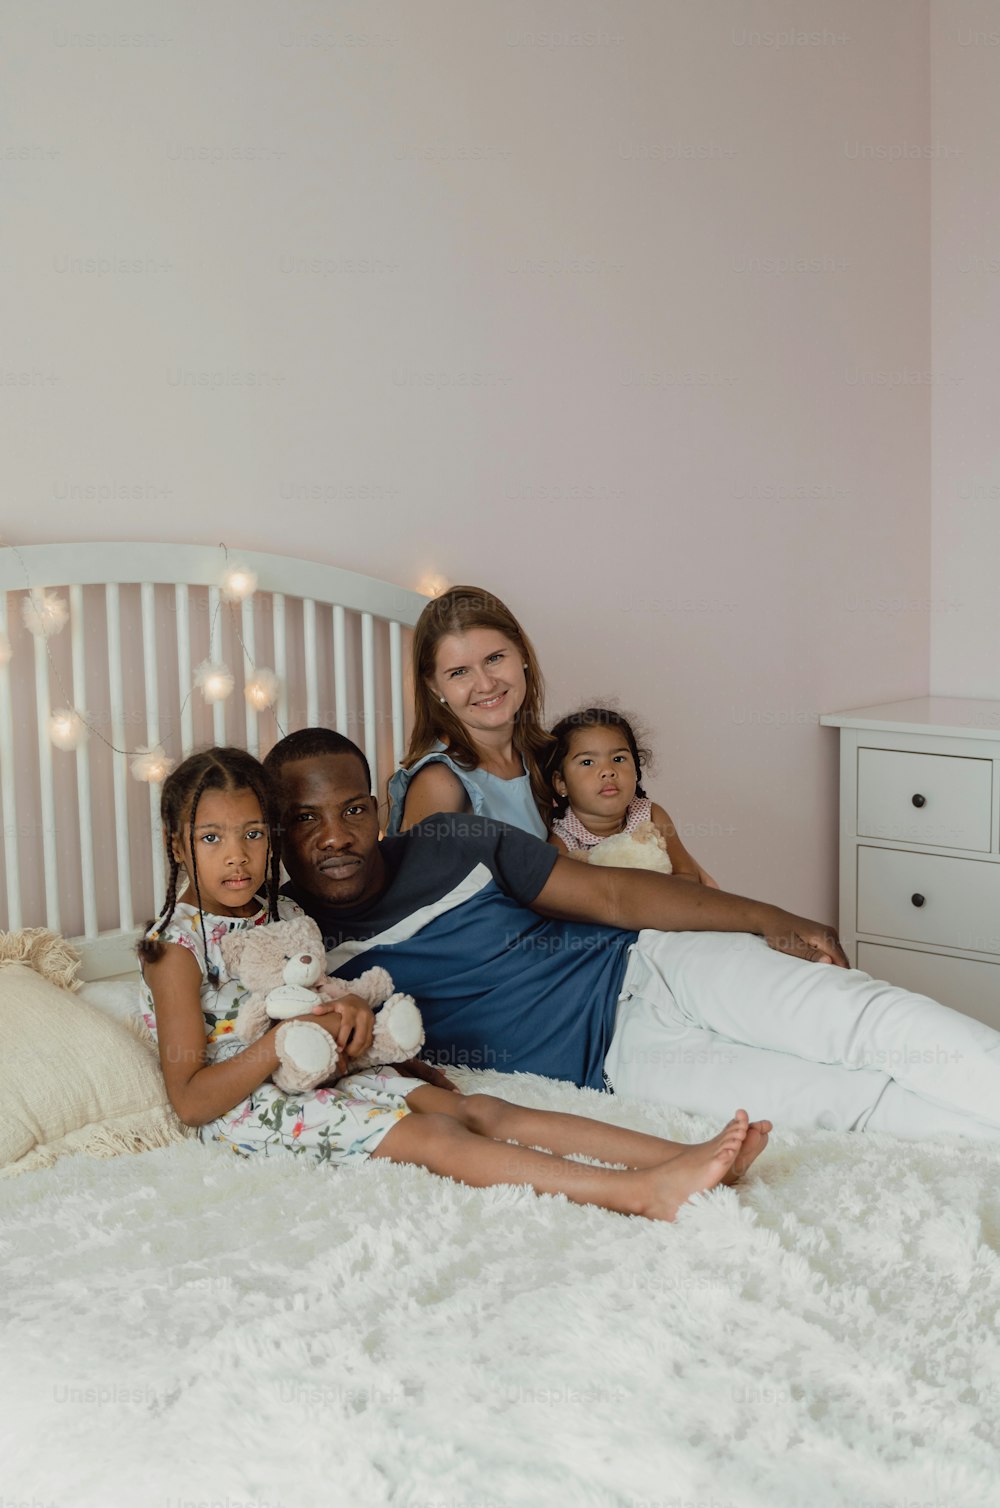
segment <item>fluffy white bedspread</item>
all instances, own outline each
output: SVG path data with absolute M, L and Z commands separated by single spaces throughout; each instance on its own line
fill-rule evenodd
M 1000 1152 L 974 1143 L 904 1145 L 882 1137 L 779 1136 L 744 1189 L 699 1197 L 672 1227 L 630 1219 L 513 1189 L 474 1192 L 419 1170 L 379 1164 L 340 1174 L 292 1161 L 245 1162 L 195 1142 L 103 1163 L 79 1157 L 1 1187 L 4 1343 L 0 1377 L 0 1483 L 4 1500 L 93 1508 L 379 1505 L 449 1508 L 549 1508 L 626 1505 L 631 1508 L 995 1508 L 1000 1501 L 1000 1191 Z M 462 1081 L 540 1105 L 589 1113 L 688 1139 L 707 1128 L 690 1118 L 527 1077 L 461 1074 Z

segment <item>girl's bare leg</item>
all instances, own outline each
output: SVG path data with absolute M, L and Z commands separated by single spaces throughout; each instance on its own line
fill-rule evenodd
M 715 1187 L 730 1170 L 744 1140 L 747 1128 L 745 1113 L 733 1120 L 712 1142 L 686 1148 L 658 1167 L 631 1170 L 601 1168 L 496 1140 L 470 1130 L 454 1116 L 420 1112 L 406 1117 L 395 1125 L 382 1140 L 372 1156 L 417 1165 L 475 1187 L 509 1184 L 531 1186 L 538 1193 L 563 1194 L 573 1202 L 669 1221 L 673 1219 L 681 1205 L 697 1193 Z
M 489 1095 L 463 1095 L 426 1085 L 408 1095 L 407 1103 L 412 1110 L 450 1115 L 477 1134 L 504 1141 L 515 1141 L 524 1146 L 539 1147 L 560 1155 L 579 1154 L 605 1162 L 643 1169 L 661 1165 L 678 1154 L 692 1151 L 689 1145 L 607 1124 L 586 1117 L 527 1108 Z M 734 1181 L 743 1174 L 767 1144 L 770 1121 L 752 1122 L 732 1169 L 726 1176 L 726 1181 Z

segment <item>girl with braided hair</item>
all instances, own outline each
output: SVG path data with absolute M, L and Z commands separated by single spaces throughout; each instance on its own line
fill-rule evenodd
M 162 957 L 164 945 L 159 936 L 168 929 L 178 908 L 178 880 L 183 872 L 187 887 L 193 891 L 196 905 L 181 908 L 191 914 L 191 933 L 201 937 L 206 976 L 211 978 L 214 968 L 209 959 L 197 855 L 218 844 L 218 824 L 202 813 L 203 842 L 195 843 L 196 819 L 202 799 L 207 793 L 219 792 L 231 796 L 240 791 L 257 800 L 256 814 L 250 813 L 254 830 L 247 840 L 257 846 L 265 839 L 264 870 L 251 891 L 251 864 L 239 864 L 221 880 L 228 887 L 224 898 L 228 908 L 236 901 L 242 902 L 232 915 L 253 915 L 261 909 L 255 895 L 256 885 L 267 875 L 266 919 L 277 919 L 277 894 L 279 878 L 279 854 L 269 838 L 275 823 L 267 776 L 259 762 L 245 751 L 234 747 L 209 749 L 189 756 L 164 782 L 160 807 L 169 872 L 166 900 L 158 918 L 150 924 L 138 951 L 142 963 L 153 963 Z

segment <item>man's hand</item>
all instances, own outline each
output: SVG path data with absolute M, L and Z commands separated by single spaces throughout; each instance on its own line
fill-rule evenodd
M 432 1085 L 455 1092 L 460 1092 L 457 1085 L 447 1078 L 441 1070 L 424 1060 L 416 1058 L 392 1064 L 399 1073 L 406 1077 L 419 1078 Z
M 849 964 L 835 930 L 776 908 L 768 908 L 768 915 L 765 919 L 763 935 L 769 946 L 776 950 L 810 961 L 848 968 Z
M 371 1045 L 374 1027 L 374 1014 L 368 1004 L 360 996 L 347 994 L 334 1001 L 320 999 L 306 1019 L 313 1019 L 334 1037 L 338 1045 L 350 1060 L 356 1058 Z

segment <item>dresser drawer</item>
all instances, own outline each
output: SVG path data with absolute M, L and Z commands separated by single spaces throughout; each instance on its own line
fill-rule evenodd
M 878 944 L 858 943 L 858 967 L 875 977 L 929 996 L 954 1009 L 1000 1030 L 1000 965 L 981 961 L 932 953 L 925 953 Z
M 857 932 L 945 946 L 965 951 L 1000 953 L 1000 863 L 862 846 L 858 848 L 857 887 Z
M 924 845 L 989 852 L 991 847 L 992 762 L 986 759 L 862 748 L 858 749 L 858 788 L 857 835 Z

